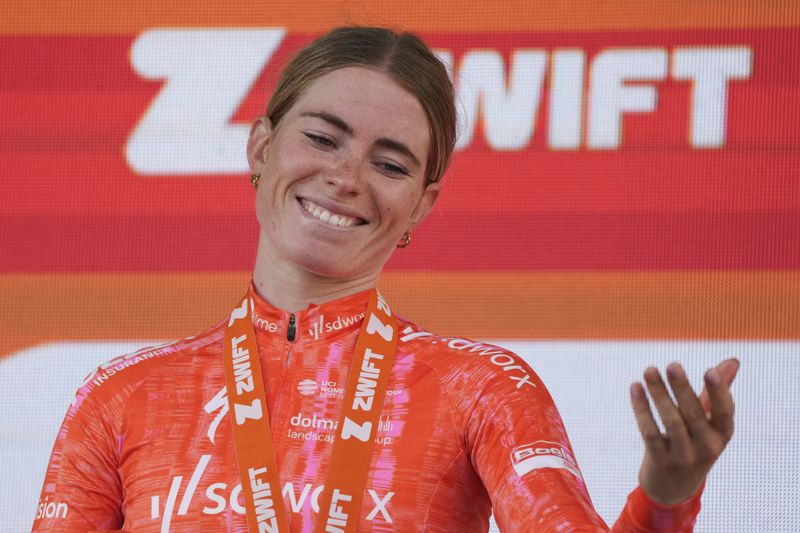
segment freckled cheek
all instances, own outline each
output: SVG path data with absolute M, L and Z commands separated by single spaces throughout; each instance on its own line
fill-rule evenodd
M 312 157 L 301 147 L 295 146 L 290 143 L 281 143 L 283 144 L 273 146 L 272 157 L 268 159 L 267 164 L 269 171 L 279 179 L 287 179 L 294 180 L 312 171 L 314 165 L 318 165 Z

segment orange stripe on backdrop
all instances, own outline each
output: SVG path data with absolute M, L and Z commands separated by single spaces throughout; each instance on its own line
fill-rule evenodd
M 471 5 L 460 0 L 443 0 L 435 2 L 384 0 L 330 1 L 308 0 L 299 8 L 296 2 L 259 2 L 251 0 L 182 0 L 178 1 L 148 0 L 107 1 L 91 0 L 69 2 L 40 0 L 23 2 L 6 2 L 0 13 L 0 34 L 133 34 L 155 26 L 242 26 L 279 25 L 293 32 L 320 32 L 337 25 L 356 23 L 400 27 L 422 32 L 451 31 L 522 31 L 609 30 L 793 27 L 800 25 L 800 5 L 794 0 L 602 0 L 502 0 L 494 2 L 475 2 Z
M 490 338 L 683 338 L 800 339 L 800 271 L 754 272 L 709 271 L 705 272 L 500 273 L 386 273 L 382 280 L 382 290 L 397 312 L 440 334 Z M 13 274 L 0 276 L 0 325 L 0 355 L 47 341 L 85 339 L 172 339 L 194 334 L 223 318 L 243 294 L 249 278 L 249 273 L 196 274 L 173 273 L 165 274 Z

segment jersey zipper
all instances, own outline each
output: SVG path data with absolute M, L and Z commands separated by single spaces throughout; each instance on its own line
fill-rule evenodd
M 287 339 L 289 342 L 289 347 L 287 355 L 287 373 L 291 358 L 292 350 L 294 341 L 296 337 L 296 322 L 295 313 L 290 314 L 289 322 L 287 330 Z
M 295 313 L 290 314 L 288 327 L 287 332 L 287 340 L 291 342 L 295 341 L 296 331 L 296 322 Z
M 287 336 L 288 346 L 286 364 L 286 369 L 278 390 L 274 407 L 275 411 L 273 418 L 273 423 L 277 424 L 278 420 L 277 415 L 279 412 L 284 389 L 290 370 L 290 365 L 293 347 L 296 336 L 296 318 L 294 313 L 290 314 L 289 323 L 287 329 Z

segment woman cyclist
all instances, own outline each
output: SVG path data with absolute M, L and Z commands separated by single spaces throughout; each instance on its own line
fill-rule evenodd
M 503 531 L 602 531 L 608 529 L 593 508 L 558 413 L 543 383 L 526 363 L 509 351 L 465 339 L 440 337 L 396 315 L 375 288 L 384 265 L 396 248 L 409 245 L 411 232 L 433 208 L 454 145 L 456 116 L 452 86 L 444 66 L 417 37 L 377 28 L 338 28 L 307 46 L 286 67 L 263 116 L 252 125 L 247 149 L 260 231 L 252 284 L 228 318 L 199 335 L 118 358 L 101 367 L 83 383 L 57 437 L 33 530 L 226 531 L 487 531 L 490 513 Z M 666 375 L 676 399 L 674 403 L 657 369 L 647 369 L 643 378 L 667 430 L 664 436 L 655 423 L 642 384 L 631 386 L 632 406 L 646 446 L 637 488 L 632 492 L 612 531 L 688 531 L 693 527 L 705 476 L 731 437 L 733 405 L 729 389 L 739 363 L 729 359 L 705 374 L 706 391 L 696 396 L 679 364 L 669 365 Z

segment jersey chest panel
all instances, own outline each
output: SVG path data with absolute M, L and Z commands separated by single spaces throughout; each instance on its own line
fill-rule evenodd
M 124 490 L 125 527 L 137 531 L 171 531 L 210 530 L 247 531 L 221 369 L 210 360 L 178 365 L 150 377 L 132 395 L 123 420 L 119 470 Z M 360 531 L 377 531 L 449 529 L 460 522 L 460 531 L 483 531 L 490 503 L 463 450 L 463 440 L 444 390 L 428 367 L 418 364 L 411 355 L 399 357 L 393 370 L 377 434 L 361 512 Z M 347 366 L 327 364 L 298 350 L 286 366 L 276 368 L 278 358 L 263 360 L 272 432 L 279 464 L 283 498 L 293 531 L 311 531 L 316 519 L 342 401 Z

